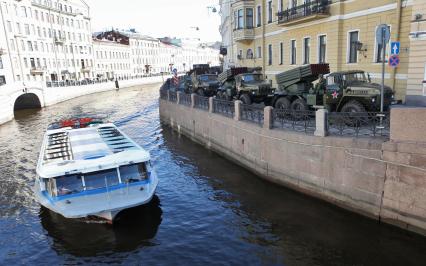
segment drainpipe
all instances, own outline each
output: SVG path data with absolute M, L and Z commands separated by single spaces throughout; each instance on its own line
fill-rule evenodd
M 397 17 L 396 28 L 396 32 L 395 41 L 398 42 L 400 41 L 401 25 L 402 7 L 402 0 L 398 0 L 397 2 L 396 19 Z M 391 74 L 392 88 L 395 92 L 396 80 L 397 68 L 393 68 Z M 390 47 L 390 51 L 392 48 L 393 47 Z
M 261 20 L 262 26 L 262 67 L 265 74 L 266 74 L 266 50 L 265 46 L 266 42 L 265 38 L 266 24 L 265 16 L 266 12 L 265 13 L 266 0 L 265 0 L 263 1 L 262 2 L 262 22 Z

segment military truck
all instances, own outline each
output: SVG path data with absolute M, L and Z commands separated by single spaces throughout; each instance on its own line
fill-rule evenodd
M 241 100 L 244 104 L 261 103 L 265 101 L 270 97 L 274 95 L 274 91 L 272 88 L 271 83 L 266 80 L 261 72 L 262 68 L 251 68 L 242 67 L 238 68 L 232 68 L 219 74 L 219 80 L 221 84 L 217 94 L 217 98 L 225 100 Z
M 337 72 L 329 74 L 329 64 L 312 64 L 290 70 L 276 75 L 278 87 L 271 104 L 276 108 L 295 110 L 307 110 L 315 106 L 323 106 L 331 112 L 355 112 L 380 111 L 381 91 L 381 85 L 372 83 L 370 77 L 360 70 Z M 384 110 L 388 110 L 393 98 L 393 92 L 389 87 L 385 87 L 384 94 Z M 314 81 L 319 79 L 318 83 L 314 85 Z
M 196 93 L 201 96 L 215 96 L 220 84 L 217 78 L 217 68 L 212 68 L 207 64 L 197 64 L 199 65 L 194 65 L 192 70 L 187 73 L 187 76 L 189 76 L 191 81 L 185 83 L 187 93 Z

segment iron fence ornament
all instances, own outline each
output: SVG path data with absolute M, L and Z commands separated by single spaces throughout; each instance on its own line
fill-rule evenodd
M 274 109 L 272 117 L 273 119 L 273 128 L 278 128 L 290 130 L 298 132 L 313 133 L 316 128 L 316 122 L 315 118 L 316 116 L 315 111 L 306 111 L 278 109 Z
M 264 119 L 264 109 L 265 108 L 252 105 L 241 104 L 241 118 L 242 120 L 256 123 L 260 125 L 263 125 Z
M 229 101 L 217 99 L 214 99 L 213 102 L 214 105 L 213 112 L 219 114 L 229 117 L 233 117 L 235 113 L 235 104 L 233 101 Z

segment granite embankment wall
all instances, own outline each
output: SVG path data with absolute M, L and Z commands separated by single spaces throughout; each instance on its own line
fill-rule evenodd
M 349 210 L 426 235 L 426 143 L 413 143 L 381 140 L 372 138 L 321 137 L 277 129 L 264 128 L 256 124 L 227 117 L 207 111 L 178 104 L 160 99 L 160 114 L 162 122 L 169 125 L 180 133 L 230 159 L 260 176 L 275 183 L 289 187 L 312 196 L 317 197 Z
M 14 117 L 14 105 L 18 97 L 26 93 L 34 93 L 40 102 L 42 107 L 53 105 L 65 101 L 78 97 L 90 94 L 112 90 L 116 89 L 115 82 L 108 82 L 106 83 L 99 83 L 90 85 L 62 87 L 38 87 L 37 84 L 28 86 L 27 91 L 25 92 L 20 88 L 17 87 L 13 88 L 4 88 L 0 93 L 0 125 L 13 119 Z M 139 79 L 125 80 L 119 81 L 119 87 L 122 89 L 131 87 L 162 82 L 163 79 L 160 75 L 155 77 L 148 77 Z M 168 78 L 165 75 L 164 78 Z

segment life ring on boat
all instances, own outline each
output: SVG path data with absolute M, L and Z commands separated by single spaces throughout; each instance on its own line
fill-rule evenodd
M 61 121 L 61 127 L 65 127 L 80 128 L 84 128 L 88 126 L 92 121 L 93 123 L 93 118 L 81 118 L 79 119 L 70 119 Z

